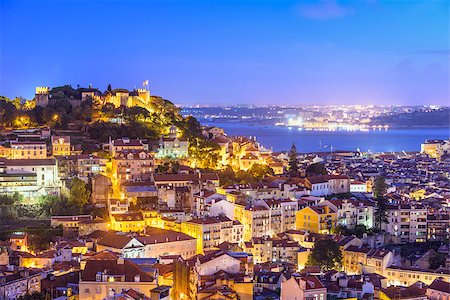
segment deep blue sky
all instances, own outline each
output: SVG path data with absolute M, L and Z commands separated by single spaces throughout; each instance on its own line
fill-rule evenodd
M 0 0 L 0 39 L 0 95 L 33 97 L 35 85 L 55 86 L 67 83 L 85 86 L 90 83 L 104 91 L 109 82 L 114 87 L 132 88 L 141 86 L 143 80 L 149 79 L 151 92 L 181 104 L 302 104 L 325 103 L 400 104 L 449 104 L 449 0 L 407 0 L 385 1 L 378 0 L 328 1 L 108 1 L 31 0 L 24 1 Z

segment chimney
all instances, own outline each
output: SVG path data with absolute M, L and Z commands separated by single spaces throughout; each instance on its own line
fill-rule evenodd
M 124 258 L 122 257 L 118 257 L 117 262 L 117 264 L 122 265 L 124 264 Z

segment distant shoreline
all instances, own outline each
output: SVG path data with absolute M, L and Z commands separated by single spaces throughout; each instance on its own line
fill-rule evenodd
M 227 118 L 221 119 L 202 119 L 198 118 L 200 122 L 200 123 L 204 124 L 205 123 L 229 123 L 244 124 L 252 126 L 276 126 L 275 124 L 271 123 L 264 123 L 264 121 L 257 120 L 251 121 L 247 121 L 243 119 L 231 119 Z M 449 128 L 450 130 L 450 124 L 446 125 L 413 125 L 409 126 L 405 125 L 391 125 L 387 124 L 389 127 L 389 129 L 415 128 Z M 282 125 L 278 127 L 292 127 L 290 126 Z M 374 124 L 372 125 L 368 125 L 371 126 L 379 126 Z M 316 129 L 308 129 L 311 130 L 318 130 Z M 296 126 L 291 126 L 294 127 Z

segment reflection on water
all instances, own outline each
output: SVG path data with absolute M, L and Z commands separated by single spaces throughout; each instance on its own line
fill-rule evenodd
M 427 139 L 448 139 L 450 136 L 450 128 L 391 128 L 387 129 L 383 128 L 375 128 L 363 131 L 347 130 L 308 130 L 294 127 L 272 126 L 262 126 L 239 123 L 215 122 L 204 122 L 205 125 L 217 126 L 224 128 L 226 133 L 231 136 L 237 135 L 252 136 L 256 136 L 258 141 L 267 147 L 272 147 L 274 151 L 281 151 L 288 150 L 294 142 L 300 152 L 328 151 L 332 148 L 334 150 L 356 150 L 376 152 L 407 151 L 420 151 L 420 145 Z

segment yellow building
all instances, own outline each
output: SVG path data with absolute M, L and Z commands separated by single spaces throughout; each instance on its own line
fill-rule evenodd
M 181 232 L 187 234 L 192 237 L 196 239 L 197 242 L 196 249 L 197 254 L 204 254 L 204 248 L 209 246 L 210 240 L 211 242 L 211 238 L 218 234 L 217 231 L 220 230 L 220 226 L 215 226 L 211 224 L 205 224 L 194 222 L 183 222 L 181 225 Z
M 111 297 L 116 291 L 120 293 L 123 290 L 133 289 L 142 293 L 149 297 L 151 296 L 151 290 L 157 286 L 157 280 L 147 273 L 141 270 L 139 266 L 129 260 L 123 258 L 111 252 L 106 251 L 97 254 L 88 259 L 82 272 L 81 279 L 79 283 L 79 299 L 99 300 Z
M 427 285 L 431 285 L 434 280 L 441 278 L 444 282 L 450 283 L 450 275 L 447 270 L 424 270 L 413 268 L 398 267 L 390 266 L 386 270 L 383 276 L 385 276 L 387 280 L 387 285 L 402 286 L 409 286 L 419 281 Z
M 206 251 L 214 249 L 218 245 L 224 242 L 237 243 L 241 241 L 242 237 L 242 225 L 224 216 L 215 217 L 198 218 L 185 222 L 181 223 L 181 232 L 195 238 L 197 242 L 197 253 L 203 254 Z
M 10 159 L 43 159 L 47 158 L 47 148 L 45 142 L 11 142 L 11 152 Z
M 421 153 L 423 153 L 433 158 L 437 158 L 441 156 L 443 151 L 442 150 L 442 146 L 444 142 L 440 140 L 427 140 L 425 143 L 421 144 Z
M 310 232 L 325 234 L 333 233 L 336 226 L 337 216 L 337 212 L 330 207 L 325 205 L 321 206 L 306 207 L 296 212 L 296 230 L 306 230 Z
M 145 229 L 146 223 L 143 216 L 142 212 L 138 211 L 129 212 L 121 213 L 111 214 L 111 229 L 116 231 L 129 232 L 143 232 Z
M 383 276 L 387 267 L 393 264 L 394 260 L 394 254 L 390 251 L 383 250 L 351 245 L 342 251 L 343 253 L 343 269 L 346 273 L 351 275 L 358 274 L 371 273 L 375 273 Z
M 161 219 L 161 216 L 157 210 L 146 210 L 142 212 L 145 222 L 145 226 L 146 226 L 165 229 L 163 225 L 163 223 Z
M 71 155 L 71 149 L 70 136 L 52 136 L 51 138 L 52 152 L 53 156 L 67 156 Z
M 1 144 L 0 146 L 0 157 L 5 158 L 10 158 L 12 154 L 11 155 L 12 150 L 11 148 L 2 146 Z
M 246 242 L 250 241 L 254 237 L 261 237 L 270 234 L 270 211 L 268 208 L 261 206 L 255 206 L 248 208 L 242 205 L 235 204 L 234 209 L 234 218 L 238 221 L 243 225 L 243 240 Z
M 414 199 L 416 200 L 420 200 L 425 198 L 427 191 L 423 189 L 420 189 L 413 192 L 410 192 L 410 196 Z

